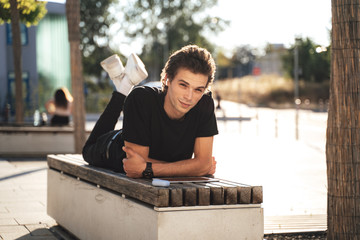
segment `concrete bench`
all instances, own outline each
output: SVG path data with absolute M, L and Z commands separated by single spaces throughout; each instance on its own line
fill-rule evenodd
M 151 180 L 145 179 L 132 179 L 123 174 L 91 166 L 84 162 L 81 155 L 48 155 L 48 198 L 47 211 L 59 224 L 81 239 L 222 239 L 263 239 L 264 225 L 262 204 L 262 186 L 251 186 L 215 178 L 209 180 L 196 178 L 168 179 L 172 181 L 169 187 L 156 187 L 151 184 Z M 181 181 L 181 183 L 174 183 L 175 179 Z
M 0 126 L 0 156 L 45 156 L 51 153 L 75 153 L 74 134 L 74 128 L 71 126 L 44 126 L 40 127 L 26 126 Z M 89 135 L 91 131 L 86 131 L 86 139 Z

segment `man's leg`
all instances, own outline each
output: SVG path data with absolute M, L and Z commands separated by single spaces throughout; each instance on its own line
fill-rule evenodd
M 83 156 L 85 161 L 92 165 L 100 167 L 110 168 L 115 164 L 110 162 L 111 161 L 106 154 L 107 149 L 110 141 L 117 131 L 114 131 L 115 126 L 122 110 L 124 101 L 126 97 L 120 93 L 114 91 L 111 99 L 104 111 L 96 123 L 90 135 L 83 148 Z
M 122 151 L 122 146 L 120 146 L 118 140 L 121 135 L 116 139 L 116 143 L 113 144 L 115 136 L 117 132 L 114 129 L 122 110 L 124 101 L 126 97 L 135 85 L 139 83 L 147 77 L 147 73 L 143 63 L 135 54 L 131 54 L 128 60 L 125 69 L 123 66 L 118 56 L 114 55 L 101 62 L 101 66 L 107 71 L 116 88 L 117 91 L 114 91 L 111 99 L 104 111 L 97 122 L 86 143 L 83 149 L 83 158 L 91 165 L 113 169 L 113 170 L 122 171 L 122 159 L 125 155 Z M 116 145 L 116 151 L 110 151 L 109 148 L 113 149 Z M 113 154 L 115 152 L 118 154 Z

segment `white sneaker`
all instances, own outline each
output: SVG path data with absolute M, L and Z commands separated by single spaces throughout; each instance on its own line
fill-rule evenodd
M 108 74 L 113 83 L 114 84 L 117 91 L 122 93 L 126 96 L 127 96 L 129 92 L 127 89 L 128 87 L 123 88 L 123 81 L 122 81 L 125 75 L 124 69 L 125 71 L 125 69 L 118 55 L 116 54 L 115 54 L 111 56 L 102 61 L 100 64 L 102 67 Z
M 130 81 L 133 85 L 137 85 L 138 84 L 143 80 L 147 78 L 148 74 L 145 68 L 145 66 L 141 60 L 136 54 L 132 53 L 128 58 L 125 68 L 125 71 L 124 71 L 127 78 L 129 78 Z
M 117 91 L 121 93 L 126 96 L 127 96 L 134 86 L 138 84 L 148 76 L 148 74 L 143 63 L 140 59 L 136 54 L 131 54 L 128 58 L 125 69 L 118 56 L 118 55 L 114 54 L 101 62 L 102 68 L 108 73 L 110 78 L 113 82 Z
M 117 54 L 115 54 L 107 58 L 100 63 L 102 67 L 109 75 L 110 79 L 114 80 L 115 78 L 119 78 L 124 72 L 124 67 L 120 59 Z

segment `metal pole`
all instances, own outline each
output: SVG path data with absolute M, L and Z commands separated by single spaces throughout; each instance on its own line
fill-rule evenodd
M 294 59 L 294 93 L 295 113 L 295 136 L 297 141 L 299 138 L 298 124 L 299 112 L 299 106 L 300 102 L 299 97 L 299 81 L 298 77 L 299 73 L 299 57 L 298 42 L 301 40 L 297 38 L 295 40 Z

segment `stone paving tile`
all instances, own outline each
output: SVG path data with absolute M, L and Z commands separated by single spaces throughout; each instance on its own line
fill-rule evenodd
M 7 201 L 3 199 L 12 198 L 14 199 L 12 200 L 16 200 L 16 199 L 20 201 L 22 200 L 24 201 L 28 199 L 30 197 L 35 195 L 30 191 L 24 190 L 19 188 L 17 189 L 12 189 L 4 190 L 0 190 L 0 202 L 3 201 Z M 35 196 L 38 197 L 40 196 Z
M 1 158 L 0 159 L 0 169 L 6 169 L 6 171 L 3 170 L 1 171 L 0 172 L 1 175 L 1 172 L 5 172 L 11 169 L 14 169 L 15 167 L 15 166 L 8 162 L 7 159 Z
M 50 227 L 51 226 L 56 225 L 56 224 L 55 220 L 46 214 L 46 211 L 45 211 L 41 213 L 31 214 L 24 214 L 17 216 L 14 217 L 17 222 L 21 225 L 32 224 L 42 224 L 42 223 L 46 224 Z
M 0 207 L 0 214 L 4 214 L 9 212 L 8 211 L 5 207 Z
M 46 197 L 46 193 L 41 193 L 43 194 L 42 195 L 38 195 L 36 194 L 41 194 L 40 192 L 33 193 L 24 191 L 22 190 L 17 190 L 13 189 L 15 190 L 5 190 L 1 191 L 0 189 L 0 206 L 9 203 L 29 201 L 40 201 L 44 200 L 44 194 L 45 194 Z
M 14 207 L 24 207 L 33 208 L 42 207 L 42 205 L 37 199 L 35 200 L 29 200 L 26 198 L 22 198 L 24 199 L 19 199 L 16 201 L 0 201 L 0 206 Z
M 27 200 L 32 201 L 43 201 L 43 197 L 41 200 L 40 198 L 36 196 L 32 196 L 32 195 L 26 193 L 26 194 L 15 196 L 10 195 L 2 196 L 0 198 L 0 206 L 9 202 L 23 202 Z
M 46 192 L 47 188 L 47 185 L 40 185 L 32 183 L 30 184 L 26 184 L 22 183 L 21 185 L 20 183 L 20 189 L 24 190 L 25 191 L 32 191 L 30 192 L 34 191 L 41 192 Z
M 11 180 L 13 184 L 20 186 L 20 188 L 24 189 L 28 188 L 41 189 L 46 189 L 46 181 L 45 183 L 46 175 L 46 171 L 43 175 L 32 173 L 34 174 L 28 174 L 30 173 L 23 172 L 24 175 L 20 179 L 14 176 L 15 179 L 9 179 Z M 36 177 L 36 178 L 34 177 L 35 175 Z
M 32 190 L 29 192 L 29 196 L 37 197 L 39 199 L 44 199 L 46 200 L 47 193 L 47 189 L 43 190 Z
M 11 159 L 11 161 L 7 163 L 11 164 L 11 166 L 21 169 L 29 169 L 43 167 L 47 167 L 47 163 L 46 158 L 40 159 L 35 158 L 35 159 L 28 158 L 24 158 L 23 160 L 16 161 L 15 159 Z M 6 160 L 8 161 L 9 159 L 7 158 Z
M 44 205 L 37 201 L 33 202 L 21 202 L 11 203 L 7 204 L 6 208 L 9 212 L 13 213 L 20 212 L 30 212 L 30 211 L 34 213 L 35 212 L 46 212 L 46 209 Z
M 29 233 L 28 229 L 24 226 L 0 226 L 0 236 L 5 240 L 13 240 L 21 237 L 25 235 L 29 234 Z
M 1 182 L 0 180 L 0 187 L 1 191 L 4 190 L 20 189 L 19 186 L 17 186 L 12 183 L 6 182 L 6 180 L 2 180 Z M 1 175 L 0 177 L 1 179 Z
M 10 217 L 6 218 L 0 218 L 0 226 L 4 226 L 7 225 L 5 226 L 14 225 L 18 225 L 18 224 L 15 220 L 14 218 Z
M 4 189 L 3 187 L 0 191 L 0 201 L 5 201 L 4 199 L 12 197 L 13 198 L 14 198 L 13 200 L 17 199 L 22 200 L 23 196 L 24 198 L 29 196 L 29 193 L 26 192 L 21 189 L 17 188 L 10 188 Z M 0 187 L 2 187 L 1 184 Z

